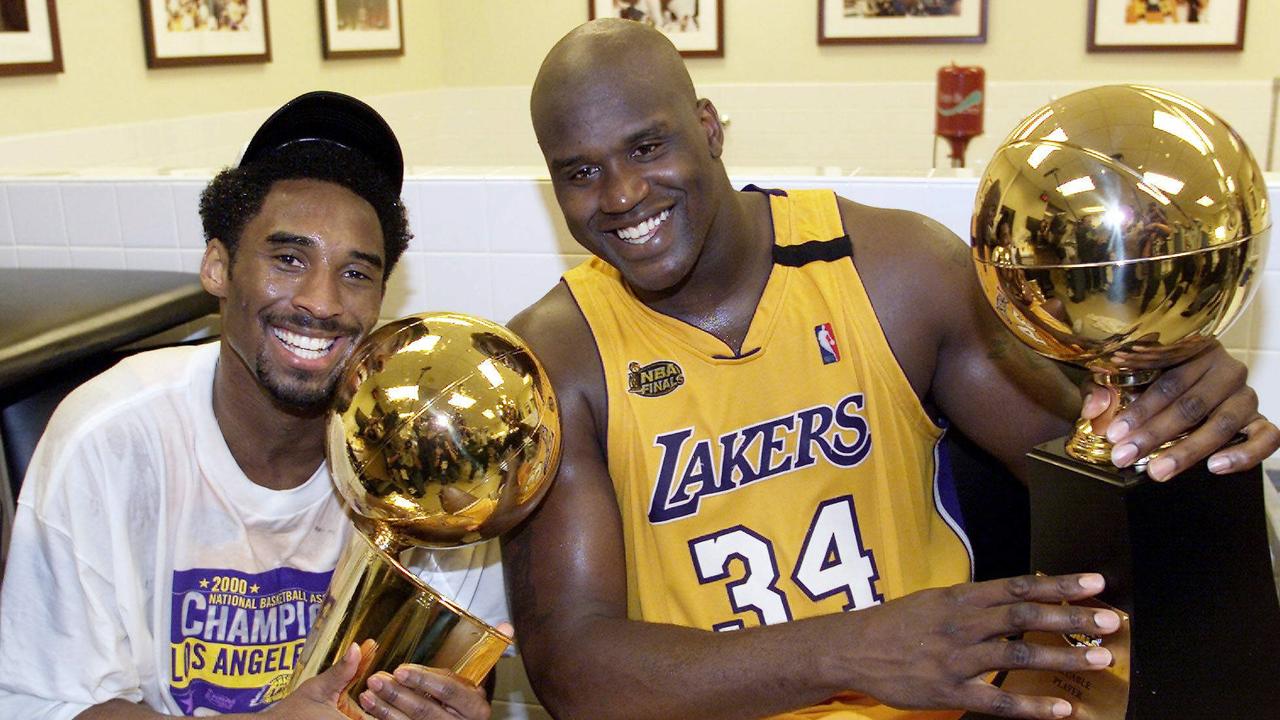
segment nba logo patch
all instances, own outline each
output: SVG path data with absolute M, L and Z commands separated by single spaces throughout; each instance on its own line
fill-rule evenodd
M 823 363 L 828 364 L 837 363 L 840 359 L 840 353 L 837 341 L 830 323 L 823 323 L 814 328 L 817 343 Z

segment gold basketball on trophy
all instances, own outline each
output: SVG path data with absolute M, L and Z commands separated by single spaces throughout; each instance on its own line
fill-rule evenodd
M 360 713 L 357 699 L 370 675 L 410 662 L 448 669 L 479 684 L 511 640 L 434 591 L 400 564 L 399 553 L 409 547 L 453 548 L 497 537 L 527 516 L 545 494 L 558 466 L 560 429 L 557 402 L 546 372 L 521 339 L 501 325 L 455 312 L 409 316 L 380 327 L 363 342 L 340 381 L 327 429 L 327 455 L 336 488 L 351 512 L 357 529 L 340 558 L 323 605 L 290 684 L 294 687 L 335 663 L 353 642 L 362 645 L 361 668 L 344 695 L 347 713 Z
M 1123 408 L 1165 369 L 1198 353 L 1236 319 L 1257 288 L 1270 230 L 1266 190 L 1261 170 L 1238 134 L 1221 118 L 1192 100 L 1154 87 L 1115 84 L 1063 96 L 1030 114 L 1003 142 L 991 158 L 979 186 L 972 231 L 972 253 L 984 293 L 1003 322 L 1021 340 L 1042 355 L 1087 367 L 1098 384 L 1116 389 Z M 1111 445 L 1082 418 L 1066 449 L 1073 458 L 1098 464 L 1109 464 Z

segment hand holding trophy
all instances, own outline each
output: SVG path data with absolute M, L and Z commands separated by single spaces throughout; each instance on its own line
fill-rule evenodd
M 559 418 L 556 400 L 545 371 L 521 339 L 500 325 L 453 312 L 409 316 L 376 329 L 359 348 L 339 384 L 327 430 L 327 453 L 334 481 L 357 526 L 337 564 L 325 600 L 291 680 L 291 690 L 336 663 L 354 642 L 362 648 L 360 668 L 340 699 L 340 710 L 352 717 L 366 717 L 357 700 L 371 674 L 414 663 L 447 669 L 477 685 L 483 679 L 512 640 L 440 595 L 401 565 L 398 555 L 409 547 L 451 548 L 494 538 L 519 523 L 539 503 L 556 471 L 559 457 Z
M 972 254 L 984 294 L 1013 334 L 1043 356 L 1083 366 L 1126 407 L 1160 372 L 1201 352 L 1237 318 L 1258 286 L 1271 226 L 1262 171 L 1239 136 L 1221 118 L 1191 100 L 1157 88 L 1119 85 L 1094 88 L 1062 97 L 1030 114 L 997 149 L 980 182 L 974 215 Z M 1280 609 L 1271 581 L 1260 469 L 1215 477 L 1202 464 L 1159 486 L 1145 476 L 1146 458 L 1126 470 L 1113 467 L 1105 429 L 1081 418 L 1072 437 L 1039 446 L 1032 454 L 1040 470 L 1030 482 L 1033 569 L 1052 574 L 1100 570 L 1108 588 L 1099 598 L 1122 615 L 1122 631 L 1105 638 L 1041 633 L 1027 639 L 1048 644 L 1100 644 L 1112 649 L 1115 665 L 1099 675 L 1011 672 L 1006 689 L 1065 698 L 1075 705 L 1074 718 L 1263 717 L 1280 708 L 1280 687 L 1271 670 L 1280 647 Z

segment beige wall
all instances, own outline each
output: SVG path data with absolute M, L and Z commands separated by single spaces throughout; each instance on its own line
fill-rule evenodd
M 401 58 L 323 61 L 319 48 L 319 16 L 317 0 L 269 0 L 273 62 L 259 64 L 147 70 L 145 63 L 138 1 L 62 0 L 58 5 L 65 73 L 50 76 L 0 77 L 0 136 L 268 107 L 304 90 L 325 87 L 366 96 L 431 88 L 530 84 L 543 54 L 559 36 L 586 18 L 587 0 L 403 0 L 407 53 Z M 726 57 L 689 62 L 697 83 L 931 82 L 938 67 L 950 61 L 985 66 L 990 82 L 1099 81 L 1200 81 L 1259 80 L 1280 76 L 1280 54 L 1270 49 L 1266 32 L 1280 28 L 1280 2 L 1257 0 L 1249 4 L 1245 52 L 1089 54 L 1085 52 L 1086 0 L 989 0 L 991 16 L 986 45 L 816 46 L 816 0 L 726 0 Z
M 270 107 L 306 90 L 326 88 L 367 96 L 441 85 L 441 29 L 436 0 L 404 0 L 405 56 L 399 57 L 324 61 L 321 53 L 319 5 L 317 0 L 268 0 L 272 58 L 270 63 L 152 69 L 146 67 L 140 4 L 137 0 L 60 0 L 57 4 L 64 72 L 56 75 L 0 77 L 0 136 Z
M 725 0 L 725 58 L 690 60 L 695 83 L 933 81 L 937 68 L 949 62 L 983 65 L 991 81 L 1134 81 L 1253 80 L 1280 76 L 1280 55 L 1270 43 L 1280 24 L 1280 1 L 1258 0 L 1249 3 L 1244 52 L 1142 53 L 1086 53 L 1086 0 L 989 0 L 990 18 L 986 44 L 817 46 L 817 0 Z M 475 0 L 442 3 L 442 23 L 448 30 L 444 84 L 449 85 L 530 85 L 543 55 L 559 36 L 586 18 L 587 0 Z

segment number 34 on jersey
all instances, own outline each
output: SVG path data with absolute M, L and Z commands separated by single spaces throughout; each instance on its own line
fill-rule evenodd
M 703 584 L 724 583 L 731 614 L 754 613 L 762 626 L 793 620 L 789 597 L 777 586 L 783 572 L 788 572 L 796 587 L 814 602 L 835 596 L 842 598 L 844 611 L 859 610 L 882 603 L 884 598 L 875 590 L 878 576 L 874 554 L 862 545 L 853 496 L 845 495 L 822 502 L 814 513 L 794 568 L 779 568 L 772 539 L 762 536 L 747 526 L 739 525 L 690 540 L 689 547 L 698 581 Z M 744 628 L 743 620 L 735 618 L 714 624 L 712 628 L 719 631 Z M 734 559 L 741 563 L 741 571 L 733 571 Z

